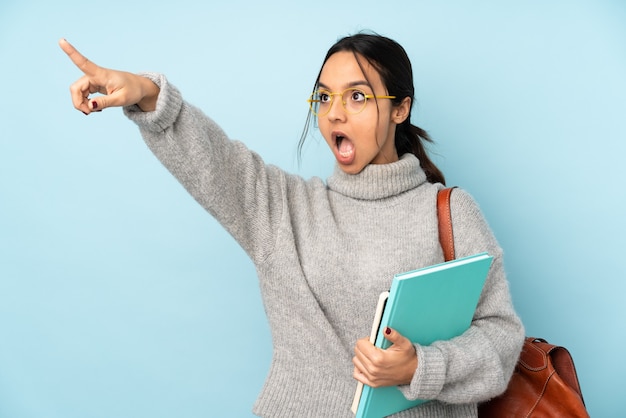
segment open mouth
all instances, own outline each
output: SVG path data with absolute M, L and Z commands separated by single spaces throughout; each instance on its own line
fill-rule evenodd
M 350 163 L 354 156 L 355 148 L 353 142 L 346 136 L 342 133 L 338 132 L 333 135 L 335 141 L 338 159 L 344 163 Z
M 345 137 L 346 136 L 341 135 L 337 135 L 335 138 L 335 142 L 338 150 L 339 149 L 340 149 L 342 143 Z

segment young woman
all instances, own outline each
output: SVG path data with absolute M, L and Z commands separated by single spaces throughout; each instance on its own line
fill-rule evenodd
M 486 251 L 495 257 L 470 329 L 459 337 L 425 346 L 413 344 L 393 329 L 386 329 L 386 337 L 394 344 L 383 352 L 367 341 L 378 293 L 389 288 L 393 275 L 444 261 L 437 231 L 436 194 L 443 186 L 443 177 L 424 151 L 425 133 L 410 122 L 414 93 L 411 64 L 403 48 L 391 39 L 373 34 L 360 34 L 340 39 L 327 54 L 309 101 L 312 114 L 337 162 L 336 170 L 325 182 L 318 178 L 306 180 L 269 165 L 239 142 L 230 140 L 214 122 L 185 100 L 163 75 L 151 73 L 138 75 L 102 68 L 86 59 L 63 39 L 59 44 L 85 75 L 70 87 L 74 107 L 87 114 L 113 106 L 123 106 L 125 115 L 135 122 L 151 150 L 204 208 L 240 243 L 255 264 L 274 345 L 271 368 L 253 410 L 260 417 L 351 417 L 350 408 L 357 380 L 371 386 L 398 385 L 406 398 L 433 400 L 400 413 L 397 417 L 476 417 L 477 404 L 505 390 L 523 342 L 523 327 L 513 308 L 503 266 L 502 252 L 473 198 L 461 189 L 454 191 L 451 204 L 456 252 L 459 257 Z M 89 97 L 97 91 L 104 96 Z

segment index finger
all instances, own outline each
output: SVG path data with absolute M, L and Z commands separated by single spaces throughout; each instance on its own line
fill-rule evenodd
M 59 41 L 59 45 L 77 67 L 86 75 L 91 76 L 95 75 L 96 71 L 99 67 L 94 63 L 89 60 L 84 56 L 65 39 L 62 39 Z

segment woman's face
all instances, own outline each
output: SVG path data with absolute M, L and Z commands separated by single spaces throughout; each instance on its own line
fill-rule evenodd
M 397 161 L 398 157 L 395 145 L 395 126 L 405 120 L 410 110 L 410 98 L 406 98 L 400 105 L 394 106 L 390 99 L 368 99 L 365 107 L 359 114 L 350 114 L 344 109 L 340 95 L 334 95 L 328 114 L 318 116 L 318 124 L 320 131 L 334 154 L 340 168 L 348 174 L 356 174 L 369 164 L 383 164 Z M 322 68 L 319 80 L 319 89 L 331 93 L 340 93 L 349 88 L 354 87 L 362 90 L 367 94 L 380 96 L 388 94 L 379 74 L 366 60 L 361 58 L 362 70 L 353 53 L 348 51 L 341 51 L 330 56 Z

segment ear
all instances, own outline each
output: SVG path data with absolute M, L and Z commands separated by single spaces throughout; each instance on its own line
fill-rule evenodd
M 411 97 L 405 97 L 401 103 L 393 108 L 392 113 L 392 119 L 394 123 L 399 124 L 403 123 L 407 118 L 409 116 L 411 107 Z

